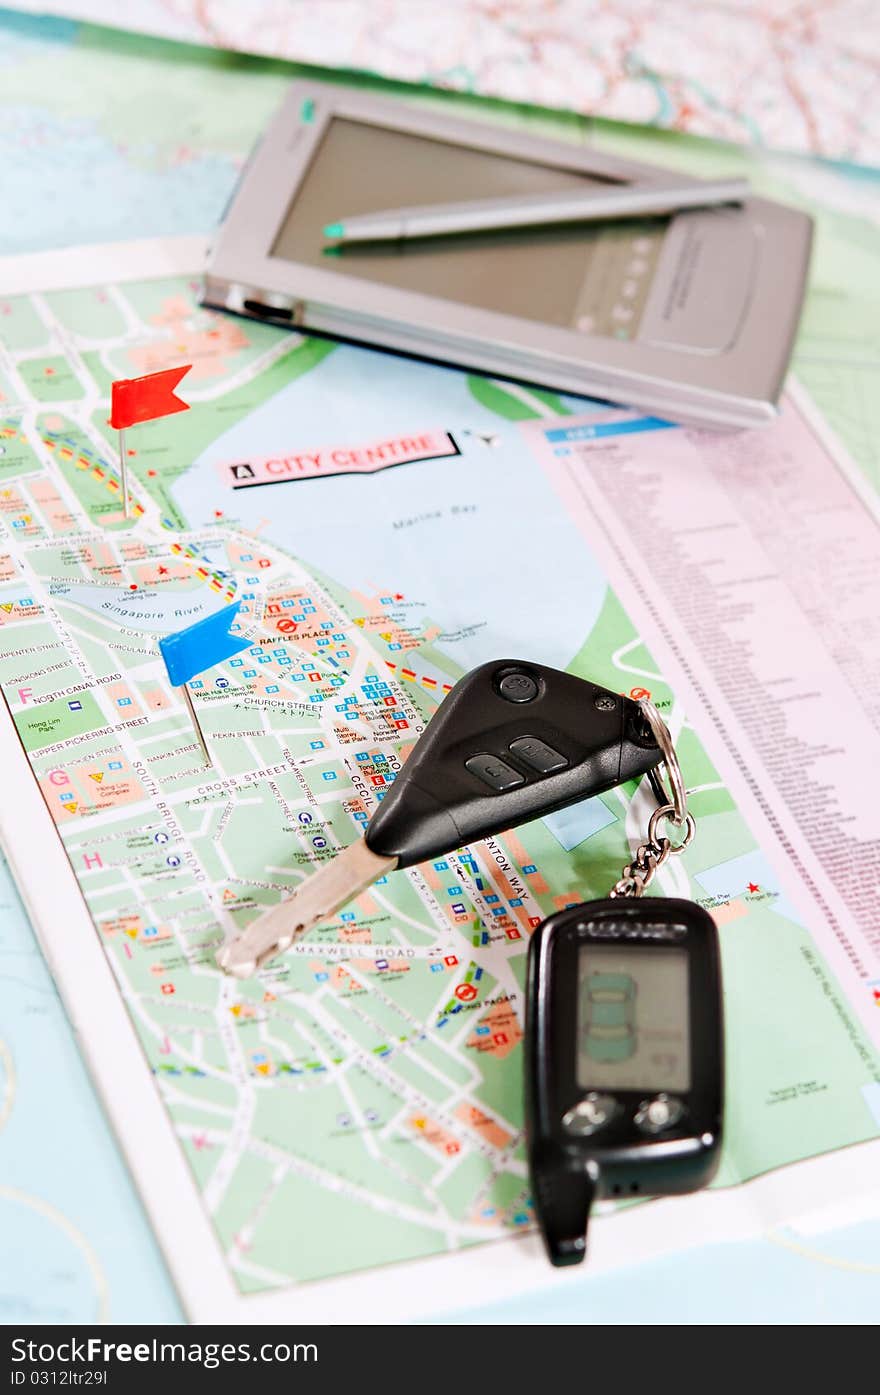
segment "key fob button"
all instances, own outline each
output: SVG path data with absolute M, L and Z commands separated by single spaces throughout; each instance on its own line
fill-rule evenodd
M 530 768 L 540 774 L 549 774 L 567 767 L 568 763 L 565 757 L 546 743 L 534 737 L 522 737 L 512 742 L 509 747 L 510 752 Z
M 563 1126 L 568 1133 L 577 1137 L 588 1137 L 603 1127 L 617 1114 L 617 1103 L 613 1096 L 592 1092 L 567 1111 L 562 1120 Z
M 523 784 L 525 779 L 519 772 L 502 760 L 488 753 L 480 753 L 468 759 L 465 763 L 466 768 L 496 792 L 503 792 Z
M 674 1097 L 662 1093 L 650 1100 L 643 1101 L 634 1117 L 635 1124 L 642 1131 L 649 1134 L 658 1134 L 678 1123 L 684 1112 L 684 1107 L 681 1101 Z
M 532 701 L 538 694 L 539 690 L 538 683 L 531 675 L 521 672 L 509 672 L 502 677 L 498 683 L 497 688 L 500 695 L 507 700 L 514 703 L 526 703 Z

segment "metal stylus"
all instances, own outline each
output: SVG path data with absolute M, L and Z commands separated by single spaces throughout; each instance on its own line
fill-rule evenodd
M 681 210 L 742 202 L 749 194 L 748 180 L 730 180 L 670 184 L 588 185 L 583 189 L 569 189 L 532 195 L 406 207 L 344 217 L 323 227 L 325 237 L 345 242 L 391 240 L 564 223 L 671 214 Z

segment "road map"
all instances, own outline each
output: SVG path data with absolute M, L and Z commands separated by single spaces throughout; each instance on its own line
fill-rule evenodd
M 866 1005 L 826 944 L 807 929 L 615 592 L 541 458 L 554 433 L 594 422 L 600 437 L 632 432 L 632 414 L 214 315 L 195 304 L 196 282 L 177 277 L 4 297 L 0 440 L 0 674 L 3 696 L 75 876 L 230 1274 L 242 1295 L 475 1245 L 529 1228 L 532 1216 L 522 1143 L 521 1060 L 524 966 L 529 933 L 548 912 L 607 890 L 645 819 L 644 794 L 626 788 L 381 882 L 250 983 L 229 980 L 214 968 L 215 948 L 361 831 L 442 696 L 466 669 L 489 658 L 529 656 L 626 692 L 651 691 L 677 738 L 701 832 L 691 855 L 660 886 L 709 906 L 722 924 L 733 1078 L 722 1185 L 877 1134 L 877 1060 L 863 1025 Z M 179 697 L 165 681 L 155 641 L 236 598 L 249 608 L 254 645 L 191 684 L 215 765 L 204 767 Z M 110 380 L 189 362 L 187 414 L 137 428 L 127 439 L 136 517 L 124 519 L 107 417 Z
M 781 0 L 765 5 L 719 0 L 710 7 L 631 0 L 599 5 L 588 0 L 526 1 L 502 8 L 487 0 L 415 0 L 324 0 L 318 7 L 303 0 L 266 0 L 244 6 L 237 0 L 128 0 L 123 11 L 106 0 L 30 0 L 21 7 L 159 35 L 167 38 L 450 89 L 729 140 L 877 166 L 880 161 L 880 127 L 876 116 L 878 43 L 873 0 Z
M 0 253 L 113 239 L 204 231 L 219 218 L 247 151 L 280 101 L 294 68 L 75 23 L 0 11 L 0 148 L 5 178 Z M 0 1309 L 4 1321 L 170 1321 L 180 1314 L 132 1184 L 77 1053 L 75 1040 L 12 884 L 0 860 L 0 1249 L 15 1257 L 3 1266 Z M 806 209 L 818 222 L 811 282 L 796 353 L 796 371 L 872 485 L 880 489 L 880 308 L 874 287 L 878 214 L 877 176 L 855 168 L 763 155 L 733 145 L 460 98 L 454 100 L 455 115 L 474 114 L 520 124 L 538 134 L 583 141 L 625 158 L 658 161 L 703 177 L 748 177 L 759 191 Z M 453 1283 L 434 1302 L 434 1315 L 457 1305 L 457 1320 L 614 1322 L 622 1310 L 648 1321 L 681 1319 L 674 1295 L 687 1291 L 691 1320 L 714 1321 L 722 1309 L 742 1320 L 765 1320 L 769 1294 L 796 1321 L 877 1311 L 877 1221 L 834 1216 L 820 1234 L 776 1225 L 766 1217 L 750 1234 L 743 1225 L 691 1252 L 669 1250 L 652 1262 L 624 1247 L 625 1267 L 612 1274 L 601 1267 L 602 1219 L 595 1223 L 592 1262 L 576 1284 L 536 1294 L 545 1272 L 536 1255 L 518 1295 L 505 1291 L 507 1246 L 480 1248 L 480 1281 L 470 1295 Z M 47 1122 L 65 1142 L 64 1166 L 47 1143 Z M 452 98 L 411 90 L 413 98 L 447 109 Z M 796 1168 L 780 1173 L 790 1194 Z M 32 198 L 36 178 L 44 196 Z M 681 1235 L 681 1210 L 672 1221 Z

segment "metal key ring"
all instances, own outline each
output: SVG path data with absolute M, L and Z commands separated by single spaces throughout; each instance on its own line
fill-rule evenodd
M 670 855 L 680 855 L 691 843 L 696 831 L 695 819 L 688 812 L 684 819 L 685 833 L 680 843 L 674 844 L 667 838 L 658 834 L 661 822 L 668 819 L 671 823 L 676 823 L 673 806 L 667 803 L 654 810 L 649 820 L 648 831 L 649 844 L 661 850 L 661 857 L 657 862 L 654 870 L 658 870 Z
M 678 825 L 686 824 L 688 818 L 687 794 L 681 770 L 669 729 L 653 703 L 648 699 L 640 699 L 639 703 L 663 756 L 663 762 L 671 789 L 671 796 L 666 790 L 656 769 L 648 773 L 657 800 L 663 805 L 671 805 L 673 810 L 672 821 Z

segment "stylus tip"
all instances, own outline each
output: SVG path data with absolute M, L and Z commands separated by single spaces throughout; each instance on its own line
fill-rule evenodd
M 345 231 L 344 224 L 338 222 L 325 225 L 323 232 L 324 236 L 328 238 L 341 238 L 345 236 Z

